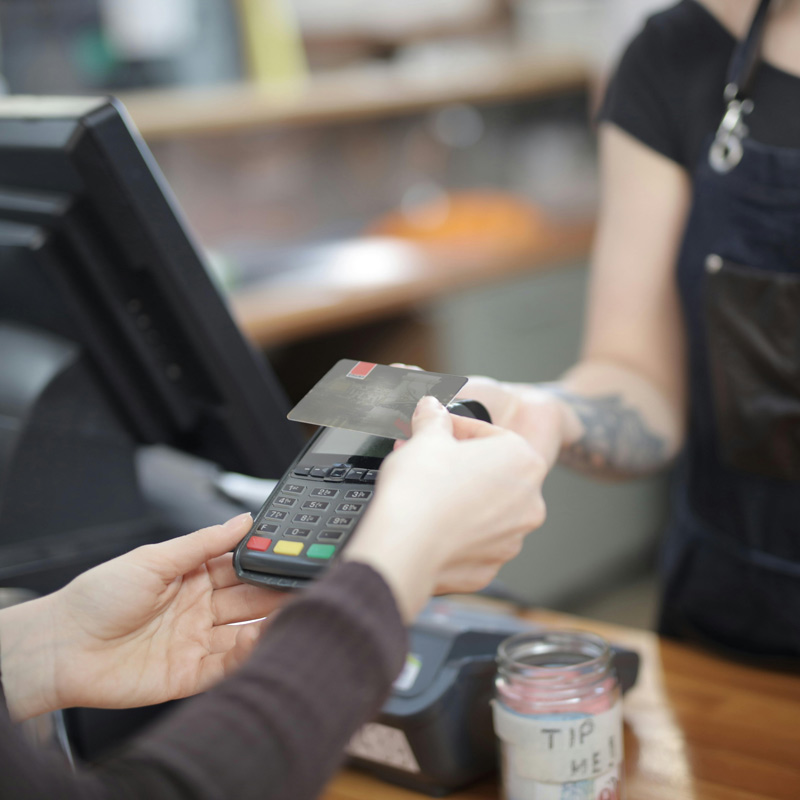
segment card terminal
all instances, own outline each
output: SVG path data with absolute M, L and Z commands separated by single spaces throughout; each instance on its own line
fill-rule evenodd
M 324 571 L 343 549 L 356 529 L 374 495 L 376 479 L 383 459 L 392 452 L 396 440 L 338 428 L 320 428 L 288 469 L 255 517 L 253 527 L 234 552 L 234 565 L 238 576 L 243 581 L 284 590 L 301 588 Z M 451 413 L 490 421 L 487 410 L 477 401 L 461 400 L 447 406 Z

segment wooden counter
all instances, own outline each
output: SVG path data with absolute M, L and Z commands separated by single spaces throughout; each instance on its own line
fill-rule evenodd
M 441 66 L 434 73 L 389 65 L 372 65 L 317 74 L 304 81 L 271 87 L 244 83 L 211 88 L 146 90 L 123 93 L 120 97 L 145 139 L 151 143 L 164 138 L 217 134 L 282 125 L 333 123 L 419 112 L 449 103 L 463 102 L 480 103 L 543 97 L 565 92 L 587 90 L 591 73 L 586 64 L 575 58 L 542 58 L 523 53 L 508 53 L 467 64 L 459 63 L 448 69 Z
M 585 258 L 590 248 L 593 226 L 589 221 L 570 224 L 549 224 L 543 229 L 535 245 L 489 244 L 421 246 L 394 239 L 359 239 L 333 247 L 318 262 L 234 292 L 230 300 L 234 317 L 251 340 L 262 346 L 282 344 L 380 319 L 403 312 L 459 289 L 497 282 L 515 275 Z
M 594 631 L 617 643 L 638 650 L 642 659 L 638 683 L 624 700 L 627 800 L 796 800 L 800 797 L 800 675 L 766 671 L 734 663 L 644 632 L 548 612 L 536 612 L 529 615 L 535 621 L 562 628 L 578 628 Z M 418 800 L 426 796 L 393 787 L 354 771 L 344 771 L 330 784 L 323 797 L 329 800 Z M 449 796 L 453 800 L 497 800 L 500 796 L 495 779 Z

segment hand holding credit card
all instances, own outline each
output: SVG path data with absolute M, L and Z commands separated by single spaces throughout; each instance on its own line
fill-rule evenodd
M 490 422 L 487 410 L 474 400 L 451 401 L 464 386 L 468 378 L 350 360 L 339 361 L 288 415 L 290 419 L 314 424 L 320 427 L 291 464 L 254 519 L 250 533 L 239 543 L 234 554 L 234 568 L 242 581 L 284 590 L 299 589 L 321 573 L 344 549 L 365 517 L 375 495 L 378 475 L 385 458 L 392 453 L 396 439 L 410 439 L 412 418 L 421 398 L 433 395 L 452 415 Z M 428 451 L 454 458 L 455 424 L 423 414 L 413 422 L 423 427 L 443 424 L 450 436 L 429 436 Z M 443 412 L 435 403 L 428 403 L 428 412 Z M 493 431 L 489 437 L 510 434 Z
M 411 418 L 418 402 L 423 396 L 432 395 L 446 406 L 468 382 L 466 377 L 387 366 L 343 358 L 324 376 L 288 414 L 288 419 L 326 427 L 341 428 L 393 439 L 408 439 L 411 433 Z

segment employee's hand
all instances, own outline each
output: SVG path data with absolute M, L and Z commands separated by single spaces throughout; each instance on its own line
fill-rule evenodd
M 287 595 L 239 583 L 232 566 L 230 551 L 247 532 L 252 521 L 248 513 L 225 523 L 157 544 L 144 546 L 84 573 L 56 593 L 0 612 L 0 663 L 4 688 L 12 716 L 20 720 L 56 708 L 79 706 L 114 708 L 139 706 L 192 695 L 211 686 L 234 669 L 250 653 L 264 622 L 233 626 L 228 624 L 264 618 L 280 605 Z
M 406 621 L 412 619 L 432 593 L 469 592 L 482 588 L 495 576 L 500 567 L 520 551 L 525 535 L 542 524 L 546 512 L 540 489 L 548 468 L 545 459 L 519 435 L 478 420 L 451 415 L 438 401 L 431 397 L 421 400 L 412 420 L 412 437 L 384 461 L 379 474 L 376 495 L 343 558 L 365 561 L 382 573 L 393 590 Z
M 519 434 L 544 458 L 549 470 L 557 460 L 562 447 L 569 435 L 574 432 L 574 419 L 561 399 L 545 383 L 541 385 L 503 382 L 486 376 L 471 376 L 469 380 L 456 399 L 470 399 L 480 401 L 488 411 L 493 424 Z M 395 362 L 392 366 L 421 371 L 420 367 Z
M 537 385 L 502 382 L 485 376 L 472 376 L 460 393 L 459 397 L 477 400 L 486 407 L 494 424 L 515 432 L 521 436 L 544 457 L 549 468 L 555 463 L 565 440 L 569 412 L 555 393 L 548 390 L 547 385 Z

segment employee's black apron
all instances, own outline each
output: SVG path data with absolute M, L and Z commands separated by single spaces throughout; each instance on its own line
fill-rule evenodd
M 746 115 L 758 114 L 758 97 L 749 97 L 769 0 L 762 0 L 750 31 L 735 51 L 725 92 L 727 111 L 715 137 L 710 137 L 693 177 L 693 202 L 676 273 L 687 330 L 690 396 L 687 445 L 677 470 L 674 513 L 663 552 L 664 596 L 660 625 L 662 633 L 708 642 L 731 653 L 800 659 L 800 150 L 766 146 L 747 138 Z

